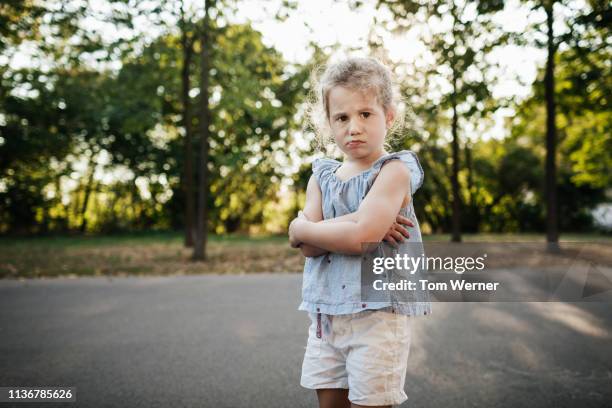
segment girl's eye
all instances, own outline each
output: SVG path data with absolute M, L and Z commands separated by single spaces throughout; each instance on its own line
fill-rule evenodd
M 346 121 L 347 117 L 348 116 L 340 116 L 335 120 L 343 122 Z M 371 114 L 370 112 L 362 112 L 362 114 L 364 118 L 368 118 Z

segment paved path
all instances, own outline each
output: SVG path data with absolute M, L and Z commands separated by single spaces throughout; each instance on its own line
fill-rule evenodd
M 0 281 L 0 386 L 64 385 L 77 387 L 77 404 L 47 404 L 42 406 L 120 407 L 316 407 L 315 393 L 298 386 L 309 318 L 296 310 L 300 293 L 301 275 L 263 275 L 132 278 L 92 278 L 25 281 Z M 405 391 L 410 399 L 402 406 L 425 407 L 612 407 L 612 305 L 608 303 L 435 303 L 433 316 L 416 320 Z

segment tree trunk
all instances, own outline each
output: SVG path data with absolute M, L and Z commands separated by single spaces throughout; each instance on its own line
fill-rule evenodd
M 201 46 L 200 99 L 200 151 L 198 204 L 197 221 L 196 240 L 192 260 L 201 261 L 206 260 L 207 229 L 208 213 L 207 207 L 208 187 L 209 131 L 210 118 L 209 97 L 209 85 L 210 48 L 211 48 L 209 28 L 209 18 L 210 1 L 205 1 L 205 14 L 200 35 Z
M 139 210 L 140 199 L 140 195 L 138 187 L 136 181 L 139 176 L 135 175 L 130 184 L 131 192 L 130 196 L 131 198 L 131 203 L 132 220 L 131 225 L 133 229 L 139 229 L 141 226 L 141 212 L 141 205 Z
M 181 75 L 183 112 L 183 123 L 185 135 L 185 140 L 184 151 L 185 159 L 183 179 L 183 190 L 185 197 L 185 230 L 184 245 L 187 247 L 192 247 L 194 243 L 194 233 L 195 235 L 194 221 L 195 205 L 193 171 L 193 153 L 192 140 L 191 117 L 191 107 L 189 94 L 190 86 L 190 69 L 193 52 L 193 43 L 188 37 L 184 14 L 183 1 L 181 4 L 181 24 L 182 36 L 181 41 L 183 52 L 183 63 Z
M 64 234 L 68 232 L 69 228 L 69 213 L 70 211 L 69 204 L 64 204 L 63 201 L 62 188 L 62 184 L 61 180 L 62 174 L 59 174 L 55 180 L 55 189 L 58 201 L 57 204 L 62 210 L 62 215 L 58 215 L 57 222 L 61 225 L 57 231 Z
M 42 207 L 42 220 L 40 224 L 39 230 L 39 234 L 44 235 L 48 234 L 49 230 L 50 230 L 49 226 L 50 222 L 49 207 L 46 202 Z
M 452 196 L 452 231 L 451 242 L 461 242 L 461 213 L 460 192 L 458 176 L 459 170 L 459 151 L 458 128 L 458 121 L 457 106 L 455 97 L 456 93 L 456 75 L 453 70 L 453 86 L 452 109 L 452 170 L 451 174 Z
M 84 198 L 80 212 L 80 216 L 81 222 L 79 230 L 82 234 L 86 231 L 87 225 L 86 212 L 91 192 L 92 188 L 96 164 L 91 158 L 89 162 L 90 169 L 87 181 L 85 188 Z
M 467 142 L 464 147 L 465 160 L 465 164 L 467 172 L 467 189 L 469 196 L 469 202 L 470 206 L 474 206 L 474 196 L 473 192 L 474 186 L 473 178 L 472 157 L 472 150 L 470 145 Z
M 121 190 L 121 183 L 116 182 L 113 187 L 112 191 L 113 197 L 111 204 L 107 207 L 110 212 L 110 229 L 113 231 L 117 230 L 118 218 L 117 211 L 115 211 L 115 208 L 120 199 L 123 195 L 123 192 Z
M 475 193 L 477 189 L 474 183 L 474 175 L 472 151 L 472 147 L 467 142 L 464 147 L 465 155 L 465 164 L 467 172 L 467 189 L 469 200 L 469 207 L 468 216 L 470 220 L 470 226 L 474 232 L 479 232 L 481 217 L 480 208 L 476 202 Z
M 558 221 L 558 211 L 556 180 L 556 146 L 557 132 L 555 120 L 556 112 L 554 88 L 555 88 L 554 75 L 554 67 L 555 49 L 553 27 L 554 20 L 553 9 L 553 1 L 545 2 L 545 9 L 547 17 L 547 48 L 548 52 L 545 75 L 545 93 L 547 114 L 546 127 L 546 153 L 545 176 L 546 205 L 547 213 L 547 242 L 549 251 L 558 251 L 559 247 L 558 242 L 559 238 Z

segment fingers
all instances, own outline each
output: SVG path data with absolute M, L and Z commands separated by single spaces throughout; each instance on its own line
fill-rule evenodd
M 400 225 L 401 224 L 395 224 L 394 226 L 394 230 L 401 234 L 403 236 L 407 238 L 410 238 L 409 231 L 405 228 Z
M 398 232 L 393 230 L 391 230 L 385 235 L 384 240 L 386 241 L 394 247 L 397 248 L 401 242 L 402 243 L 405 239 L 403 235 Z
M 403 242 L 405 238 L 401 233 L 395 230 L 391 231 L 388 233 L 392 236 L 396 242 Z
M 396 222 L 399 224 L 401 224 L 406 225 L 410 227 L 414 227 L 414 223 L 408 218 L 398 214 L 396 218 Z
M 392 245 L 392 246 L 396 248 L 398 247 L 398 243 L 390 233 L 387 233 L 387 235 L 385 235 L 384 240 L 385 241 Z
M 411 238 L 408 229 L 403 226 L 414 227 L 414 223 L 408 218 L 398 214 L 396 218 L 396 222 L 392 225 L 387 233 L 383 239 L 383 240 L 389 242 L 392 246 L 397 247 L 401 243 L 407 238 Z

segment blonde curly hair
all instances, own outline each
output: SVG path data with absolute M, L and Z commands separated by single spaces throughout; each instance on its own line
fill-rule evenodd
M 402 109 L 405 104 L 395 84 L 393 74 L 389 68 L 374 58 L 350 57 L 335 63 L 319 65 L 312 70 L 310 76 L 311 91 L 307 101 L 306 120 L 306 129 L 310 128 L 315 132 L 317 147 L 321 150 L 334 141 L 329 120 L 329 112 L 328 97 L 330 90 L 336 86 L 342 86 L 355 91 L 374 91 L 377 101 L 382 107 L 386 115 L 391 109 L 395 113 L 393 122 L 387 133 L 386 141 L 402 132 L 404 125 L 404 115 Z

